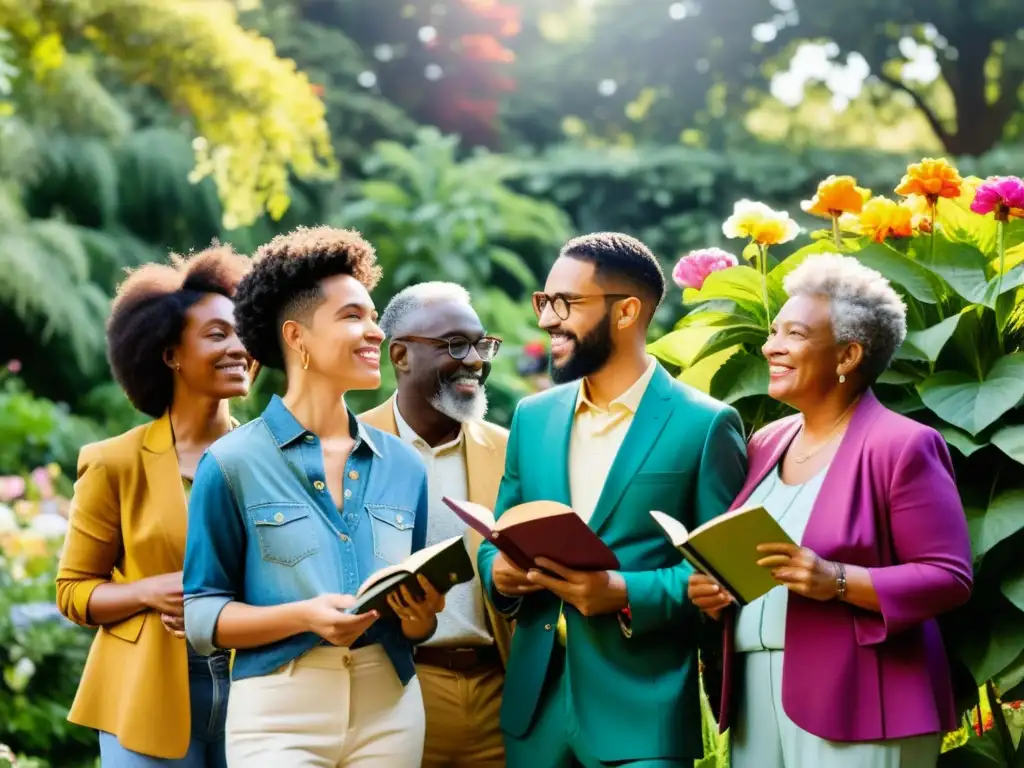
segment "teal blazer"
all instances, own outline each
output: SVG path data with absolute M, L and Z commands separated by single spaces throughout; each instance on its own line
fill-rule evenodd
M 629 638 L 615 615 L 585 617 L 567 603 L 564 608 L 568 636 L 566 659 L 575 716 L 589 750 L 602 761 L 699 758 L 703 755 L 697 662 L 698 611 L 685 596 L 691 568 L 667 541 L 649 515 L 650 509 L 665 512 L 692 528 L 726 511 L 743 485 L 747 468 L 742 422 L 734 409 L 676 380 L 658 366 L 609 473 L 589 525 L 617 555 L 628 591 L 632 622 Z M 523 502 L 547 499 L 569 504 L 568 449 L 580 382 L 560 386 L 520 401 L 513 418 L 495 515 Z M 517 618 L 500 712 L 503 730 L 515 738 L 528 737 L 539 703 L 554 645 L 561 601 L 547 590 L 513 600 L 495 592 L 491 575 L 497 549 L 485 541 L 478 553 L 479 570 L 487 593 L 499 611 Z

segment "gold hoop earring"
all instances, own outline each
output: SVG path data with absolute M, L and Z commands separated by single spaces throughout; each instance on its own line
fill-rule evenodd
M 302 365 L 303 370 L 308 370 L 309 364 L 309 356 L 305 349 L 302 349 L 300 353 L 301 357 Z

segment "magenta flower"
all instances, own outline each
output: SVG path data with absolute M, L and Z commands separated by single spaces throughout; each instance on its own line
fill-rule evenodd
M 700 289 L 709 275 L 715 272 L 721 271 L 737 265 L 738 261 L 735 256 L 719 248 L 708 248 L 693 251 L 681 258 L 675 266 L 672 275 L 674 282 L 681 288 L 687 288 Z
M 1014 176 L 999 177 L 994 176 L 987 179 L 977 187 L 975 197 L 970 207 L 973 212 L 984 215 L 990 213 L 994 213 L 996 219 L 1005 222 L 1012 216 L 1024 218 L 1024 181 Z

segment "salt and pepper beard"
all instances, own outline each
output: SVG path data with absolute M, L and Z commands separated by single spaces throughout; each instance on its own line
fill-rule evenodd
M 453 380 L 440 380 L 437 393 L 430 400 L 430 404 L 435 410 L 459 423 L 465 423 L 483 420 L 488 408 L 488 402 L 483 382 L 478 378 L 479 384 L 475 392 L 470 395 L 457 392 Z

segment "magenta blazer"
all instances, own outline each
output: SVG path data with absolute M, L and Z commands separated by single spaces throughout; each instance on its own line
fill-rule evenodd
M 859 401 L 814 505 L 801 544 L 823 558 L 869 568 L 882 612 L 869 612 L 839 601 L 819 602 L 789 592 L 786 622 L 782 693 L 784 711 L 797 726 L 821 738 L 839 742 L 884 740 L 957 729 L 958 725 L 947 658 L 936 617 L 968 601 L 972 587 L 972 554 L 966 521 L 945 440 L 934 430 L 885 408 L 869 390 Z M 778 462 L 801 426 L 798 415 L 768 425 L 750 439 L 748 478 L 732 508 L 740 507 Z M 732 612 L 725 621 L 721 731 L 728 727 L 733 673 Z

